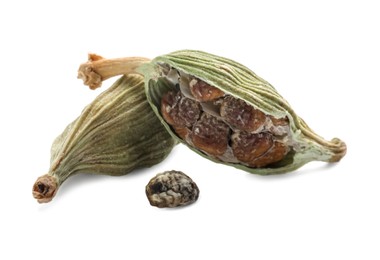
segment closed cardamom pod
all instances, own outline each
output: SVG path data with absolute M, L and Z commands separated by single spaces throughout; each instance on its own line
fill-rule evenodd
M 148 103 L 144 91 L 144 83 L 142 75 L 130 74 L 121 77 L 109 88 L 102 93 L 90 104 L 86 107 L 78 118 L 66 127 L 62 134 L 58 136 L 52 145 L 51 152 L 51 164 L 48 173 L 38 178 L 33 187 L 33 196 L 41 203 L 51 201 L 61 184 L 71 176 L 78 173 L 91 173 L 117 176 L 124 175 L 138 168 L 149 167 L 162 161 L 170 152 L 176 143 L 161 124 Z
M 184 144 L 199 154 L 215 162 L 226 164 L 252 173 L 264 175 L 284 173 L 295 170 L 311 161 L 338 162 L 346 154 L 346 146 L 344 142 L 337 138 L 328 141 L 316 134 L 295 112 L 284 98 L 276 91 L 274 87 L 246 67 L 232 60 L 200 51 L 184 50 L 157 57 L 151 61 L 145 60 L 136 65 L 136 58 L 128 58 L 94 62 L 90 67 L 82 67 L 82 71 L 95 71 L 106 78 L 111 74 L 118 74 L 120 70 L 126 73 L 138 72 L 145 77 L 145 87 L 148 100 L 155 113 L 168 131 L 175 139 Z M 98 82 L 94 85 L 88 84 L 93 87 L 99 86 Z M 117 69 L 109 65 L 116 65 Z M 111 68 L 112 72 L 104 68 Z

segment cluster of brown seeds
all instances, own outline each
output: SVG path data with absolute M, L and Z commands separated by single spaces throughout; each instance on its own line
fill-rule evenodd
M 178 136 L 190 145 L 208 155 L 225 162 L 239 163 L 256 168 L 264 167 L 282 160 L 291 149 L 284 139 L 288 133 L 289 127 L 289 122 L 287 118 L 278 119 L 264 113 L 242 100 L 225 93 L 219 89 L 199 79 L 180 76 L 176 89 L 166 93 L 161 100 L 161 112 L 164 119 L 171 126 Z

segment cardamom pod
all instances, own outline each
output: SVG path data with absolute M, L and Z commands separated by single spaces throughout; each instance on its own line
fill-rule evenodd
M 117 176 L 124 175 L 135 169 L 143 167 L 149 167 L 162 161 L 169 154 L 176 142 L 167 132 L 153 112 L 147 101 L 144 91 L 144 83 L 142 75 L 130 74 L 121 77 L 109 88 L 102 93 L 91 103 L 86 107 L 78 118 L 66 127 L 62 134 L 57 137 L 51 148 L 51 165 L 48 173 L 38 178 L 33 187 L 33 196 L 41 203 L 51 201 L 61 184 L 71 176 L 78 173 L 91 173 Z
M 121 72 L 128 73 L 133 73 L 137 72 L 144 76 L 147 98 L 155 113 L 168 131 L 174 138 L 199 154 L 215 162 L 226 164 L 253 173 L 263 175 L 284 173 L 295 170 L 311 161 L 338 162 L 346 153 L 346 146 L 344 142 L 337 138 L 328 141 L 316 134 L 295 112 L 284 98 L 276 91 L 274 87 L 246 67 L 232 60 L 200 51 L 184 50 L 157 57 L 151 61 L 141 58 L 125 58 L 121 59 L 96 61 L 83 65 L 80 69 L 80 74 L 99 74 L 98 78 L 108 78 L 110 74 L 115 75 Z M 93 88 L 100 86 L 99 80 L 94 85 L 88 84 Z

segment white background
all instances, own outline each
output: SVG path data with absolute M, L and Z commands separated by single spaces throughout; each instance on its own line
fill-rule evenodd
M 0 112 L 0 199 L 0 259 L 301 259 L 380 259 L 379 169 L 378 96 L 380 65 L 379 38 L 380 10 L 375 1 L 176 1 L 40 1 L 1 1 L 0 6 L 0 69 L 1 73 Z M 32 186 L 36 178 L 48 171 L 50 144 L 65 126 L 79 115 L 83 107 L 116 79 L 105 81 L 102 89 L 91 91 L 75 78 L 79 63 L 86 61 L 88 52 L 95 52 L 105 57 L 142 56 L 153 57 L 184 48 L 204 50 L 239 61 L 275 86 L 316 132 L 328 139 L 338 137 L 346 141 L 349 154 L 339 163 L 331 167 L 319 162 L 312 163 L 295 172 L 278 176 L 261 177 L 208 161 L 182 146 L 177 146 L 166 161 L 149 169 L 140 170 L 123 177 L 84 175 L 74 176 L 65 182 L 52 202 L 40 205 L 32 197 Z M 145 196 L 145 186 L 155 174 L 170 169 L 182 170 L 196 180 L 201 192 L 198 202 L 188 207 L 171 210 L 151 207 Z

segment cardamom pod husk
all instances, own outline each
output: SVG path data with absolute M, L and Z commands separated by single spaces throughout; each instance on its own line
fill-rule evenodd
M 124 175 L 138 168 L 153 166 L 165 159 L 172 149 L 176 142 L 168 133 L 156 117 L 147 101 L 144 91 L 144 81 L 142 76 L 137 74 L 123 75 L 109 88 L 102 93 L 82 111 L 81 115 L 70 124 L 66 128 L 54 141 L 51 148 L 51 164 L 48 173 L 38 178 L 33 187 L 33 196 L 41 203 L 51 201 L 64 181 L 71 176 L 78 173 L 90 173 L 117 176 Z
M 150 61 L 142 58 L 125 58 L 121 59 L 96 61 L 82 65 L 79 74 L 88 79 L 90 74 L 101 75 L 97 78 L 108 78 L 110 74 L 115 75 L 122 71 L 126 73 L 139 73 L 144 76 L 146 93 L 148 100 L 154 112 L 171 135 L 177 140 L 204 157 L 218 163 L 222 163 L 251 173 L 263 175 L 286 173 L 297 169 L 310 161 L 338 162 L 346 153 L 346 144 L 337 137 L 329 141 L 316 134 L 295 112 L 284 98 L 277 92 L 273 86 L 246 67 L 232 60 L 201 51 L 183 50 L 160 56 Z M 100 86 L 99 80 L 94 84 L 87 84 L 94 88 Z M 138 65 L 135 60 L 140 61 Z

